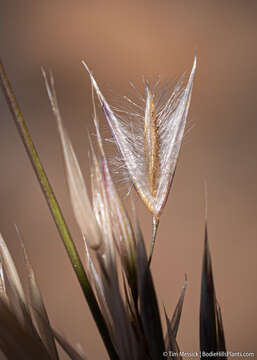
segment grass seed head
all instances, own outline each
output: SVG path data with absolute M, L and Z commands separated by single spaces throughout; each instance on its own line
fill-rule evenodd
M 173 91 L 167 96 L 158 98 L 146 83 L 146 99 L 144 100 L 145 106 L 143 114 L 135 112 L 132 117 L 134 116 L 134 121 L 126 121 L 114 112 L 103 95 L 92 73 L 84 62 L 83 63 L 90 75 L 91 81 L 113 135 L 116 144 L 123 161 L 128 171 L 131 180 L 142 200 L 155 217 L 158 218 L 166 202 L 175 172 L 178 157 L 183 137 L 191 96 L 194 76 L 196 68 L 196 59 L 194 59 L 193 67 L 186 86 L 182 88 L 181 81 L 176 85 Z M 141 107 L 134 103 L 136 109 Z

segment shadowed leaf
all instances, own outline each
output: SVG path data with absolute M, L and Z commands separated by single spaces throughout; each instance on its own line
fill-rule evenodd
M 26 360 L 30 359 L 45 360 L 52 360 L 39 338 L 30 333 L 27 329 L 22 326 L 17 318 L 13 312 L 9 308 L 5 302 L 0 299 L 0 344 L 2 352 L 7 356 L 8 360 Z
M 168 318 L 165 308 L 164 309 L 166 322 L 167 328 L 166 345 L 166 351 L 171 352 L 171 356 L 169 356 L 173 359 L 182 359 L 182 357 L 180 355 L 180 351 L 177 343 L 176 338 L 174 335 L 173 330 L 171 323 Z
M 185 293 L 188 283 L 187 277 L 185 275 L 185 282 L 178 301 L 171 320 L 168 319 L 165 309 L 164 308 L 167 325 L 167 333 L 165 339 L 166 348 L 167 350 L 171 350 L 169 346 L 168 346 L 170 342 L 170 346 L 175 345 L 175 349 L 177 347 L 176 340 L 176 338 L 179 326 L 182 311 Z M 173 351 L 175 351 L 174 348 Z
M 225 337 L 224 333 L 222 317 L 221 313 L 221 309 L 217 301 L 216 304 L 216 310 L 217 320 L 217 324 L 218 330 L 217 328 L 218 342 L 217 340 L 218 346 L 218 350 L 221 351 L 226 351 Z
M 163 335 L 158 305 L 156 295 L 152 278 L 150 270 L 148 265 L 148 261 L 146 253 L 142 235 L 138 222 L 136 222 L 137 246 L 138 275 L 139 302 L 140 306 L 140 313 L 142 321 L 144 331 L 150 353 L 153 360 L 159 360 L 162 355 L 165 348 L 164 344 Z
M 212 269 L 211 258 L 208 242 L 207 223 L 205 226 L 205 240 L 203 260 L 202 273 L 201 297 L 200 312 L 200 347 L 201 351 L 211 352 L 226 351 L 225 346 L 225 341 L 222 322 L 220 309 L 217 303 L 216 298 Z M 217 358 L 219 359 L 225 358 L 221 356 Z
M 170 324 L 175 338 L 176 338 L 179 326 L 181 316 L 183 305 L 185 293 L 188 283 L 187 277 L 185 275 L 185 282 L 180 296 L 176 307 L 173 314 Z

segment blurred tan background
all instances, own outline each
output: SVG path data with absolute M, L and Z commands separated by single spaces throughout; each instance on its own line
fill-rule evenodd
M 0 53 L 40 154 L 78 246 L 84 256 L 79 233 L 72 214 L 66 184 L 60 142 L 40 71 L 41 66 L 54 71 L 57 91 L 65 125 L 68 130 L 88 181 L 88 154 L 87 131 L 92 132 L 92 110 L 89 79 L 81 64 L 81 60 L 85 59 L 94 72 L 108 100 L 112 103 L 118 98 L 131 92 L 129 80 L 142 89 L 142 76 L 154 81 L 160 76 L 161 81 L 176 79 L 185 71 L 190 71 L 194 55 L 198 55 L 198 65 L 189 117 L 189 125 L 195 125 L 185 138 L 175 179 L 168 203 L 162 217 L 152 266 L 161 308 L 164 303 L 168 312 L 172 314 L 184 280 L 184 272 L 188 275 L 189 281 L 178 339 L 182 351 L 197 351 L 199 347 L 199 313 L 200 281 L 203 241 L 204 199 L 204 180 L 208 185 L 208 212 L 210 245 L 212 253 L 217 296 L 222 308 L 228 351 L 257 351 L 256 336 L 257 325 L 256 298 L 257 208 L 257 171 L 256 167 L 257 147 L 257 51 L 256 47 L 257 25 L 257 2 L 253 0 L 215 1 L 203 0 L 119 1 L 61 0 L 51 1 L 14 0 L 0 2 Z M 89 359 L 107 359 L 106 354 L 61 243 L 3 97 L 0 92 L 0 183 L 0 228 L 23 275 L 22 255 L 14 228 L 14 222 L 20 227 L 40 285 L 53 326 L 67 336 L 72 343 L 81 343 Z M 150 242 L 150 216 L 137 200 L 141 222 L 149 248 Z M 108 136 L 107 125 L 103 132 Z

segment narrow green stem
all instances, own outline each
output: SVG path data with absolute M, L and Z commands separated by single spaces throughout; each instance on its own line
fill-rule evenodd
M 159 224 L 159 219 L 157 217 L 153 216 L 152 223 L 152 240 L 150 252 L 148 263 L 149 267 L 150 267 L 151 262 L 155 245 L 155 242 L 158 228 Z
M 47 202 L 59 233 L 62 239 L 68 255 L 81 287 L 102 338 L 110 357 L 110 359 L 115 360 L 119 359 L 111 340 L 106 323 L 103 317 L 92 288 L 86 274 L 82 263 L 63 216 L 60 208 L 41 162 L 39 156 L 33 143 L 28 129 L 7 77 L 4 67 L 0 60 L 0 81 L 3 91 L 19 133 L 21 137 L 26 150 L 39 182 L 42 190 Z

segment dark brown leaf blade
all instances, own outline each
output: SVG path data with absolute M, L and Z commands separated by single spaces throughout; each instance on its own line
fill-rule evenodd
M 166 350 L 175 352 L 179 354 L 179 349 L 176 340 L 176 338 L 179 326 L 183 305 L 185 293 L 187 286 L 188 282 L 186 274 L 185 277 L 185 282 L 183 287 L 177 304 L 172 317 L 170 321 L 167 315 L 164 307 L 164 310 L 166 319 L 167 327 L 167 332 L 165 338 L 165 340 Z
M 221 309 L 217 301 L 216 304 L 216 310 L 217 318 L 218 336 L 218 342 L 217 340 L 218 346 L 218 350 L 221 351 L 226 351 L 225 337 L 224 333 L 223 324 L 222 318 Z
M 142 321 L 143 328 L 150 354 L 152 360 L 159 360 L 165 350 L 162 327 L 161 324 L 158 304 L 151 274 L 141 231 L 138 223 L 136 223 L 137 243 L 138 278 L 139 298 L 140 310 L 140 314 Z
M 185 293 L 187 286 L 188 282 L 186 274 L 185 276 L 185 282 L 183 287 L 177 304 L 173 314 L 172 318 L 170 322 L 171 327 L 174 337 L 176 338 L 179 326 L 184 300 Z
M 202 272 L 201 296 L 200 313 L 200 347 L 201 351 L 211 352 L 217 350 L 216 328 L 215 293 L 212 270 L 210 254 L 208 244 L 207 224 L 205 227 L 205 239 Z
M 203 260 L 202 273 L 201 295 L 200 314 L 200 350 L 206 352 L 221 352 L 215 357 L 218 359 L 223 359 L 227 356 L 222 356 L 222 352 L 226 352 L 225 346 L 225 342 L 220 310 L 217 303 L 213 278 L 210 250 L 209 249 L 208 240 L 207 223 L 205 226 L 205 239 Z

